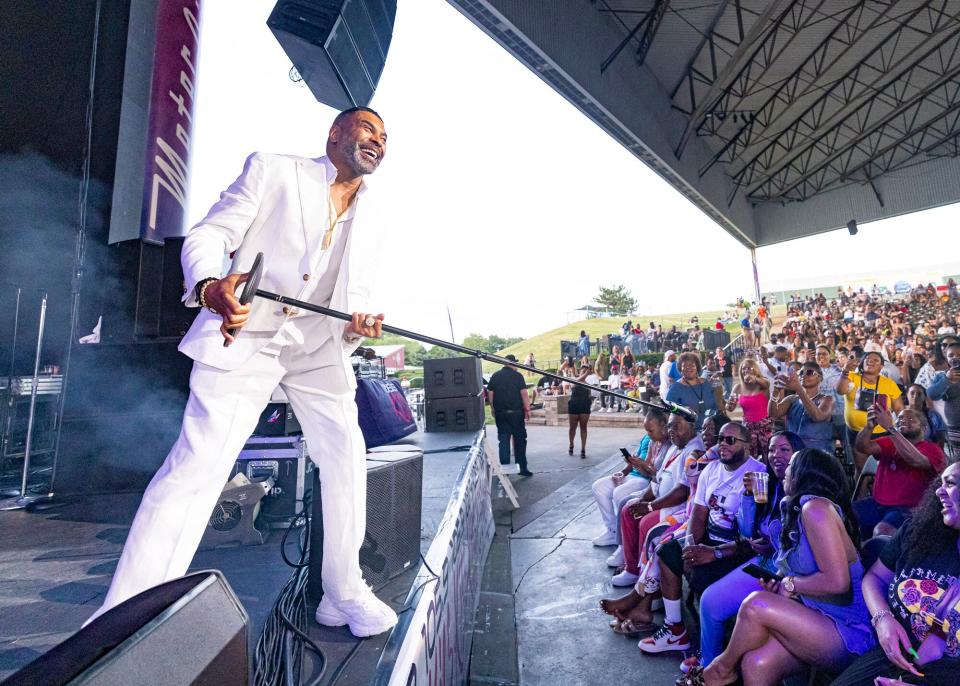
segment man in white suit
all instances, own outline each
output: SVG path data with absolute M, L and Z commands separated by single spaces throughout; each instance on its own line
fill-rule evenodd
M 240 177 L 224 192 L 204 220 L 191 229 L 183 245 L 182 264 L 187 288 L 184 303 L 203 308 L 179 348 L 194 360 L 188 401 L 179 438 L 143 496 L 105 602 L 94 617 L 146 589 L 185 574 L 213 508 L 235 460 L 277 384 L 283 388 L 300 422 L 322 483 L 324 534 L 322 575 L 324 595 L 315 616 L 322 625 L 348 626 L 355 636 L 371 636 L 389 630 L 397 621 L 396 613 L 375 597 L 362 578 L 358 560 L 366 523 L 365 443 L 357 422 L 354 375 L 348 357 L 364 337 L 380 337 L 383 314 L 371 315 L 370 296 L 382 226 L 374 217 L 364 177 L 377 169 L 386 151 L 387 136 L 382 118 L 369 108 L 355 108 L 338 114 L 329 132 L 325 157 L 314 159 L 259 153 L 250 156 Z M 235 296 L 257 252 L 264 252 L 262 288 L 354 314 L 349 323 L 258 299 L 242 307 Z M 225 254 L 234 256 L 229 274 L 221 279 Z M 242 334 L 232 336 L 227 329 L 242 329 Z

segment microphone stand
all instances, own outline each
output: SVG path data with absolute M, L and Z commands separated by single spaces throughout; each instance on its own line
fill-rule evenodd
M 500 356 L 477 349 L 467 347 L 400 328 L 383 324 L 382 331 L 478 358 L 504 366 L 511 366 L 574 385 L 608 394 L 629 402 L 679 415 L 688 421 L 695 421 L 696 415 L 685 407 L 663 399 L 657 403 L 634 398 L 618 392 L 591 385 L 574 378 L 566 377 L 531 366 L 512 361 Z M 255 296 L 274 301 L 282 304 L 299 308 L 352 323 L 352 315 L 343 312 L 256 288 L 254 292 Z

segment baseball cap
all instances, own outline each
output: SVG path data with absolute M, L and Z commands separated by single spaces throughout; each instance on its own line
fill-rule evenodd
M 667 350 L 664 354 L 664 359 L 666 359 L 673 355 L 677 353 L 673 350 Z

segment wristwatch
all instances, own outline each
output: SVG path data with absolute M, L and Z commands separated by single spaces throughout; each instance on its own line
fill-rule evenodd
M 714 557 L 718 560 L 720 560 L 724 558 L 723 553 L 720 547 L 718 546 L 713 549 Z
M 794 577 L 788 576 L 782 580 L 781 584 L 786 592 L 792 595 L 796 594 L 795 584 Z

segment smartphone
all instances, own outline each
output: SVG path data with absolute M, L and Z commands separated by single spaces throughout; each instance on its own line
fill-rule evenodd
M 626 448 L 620 447 L 620 451 L 625 460 L 629 463 L 630 462 L 630 458 L 633 457 L 630 453 Z
M 770 581 L 774 580 L 779 581 L 783 579 L 782 575 L 771 572 L 753 563 L 751 563 L 743 567 L 743 572 L 758 579 L 765 581 Z
M 877 394 L 877 404 L 882 410 L 886 411 L 888 408 L 888 396 L 885 394 Z

